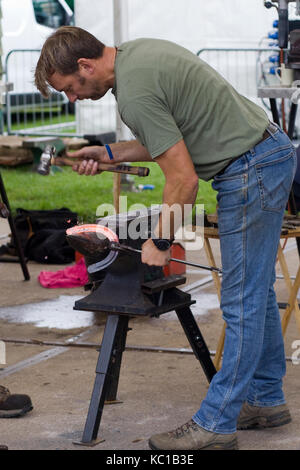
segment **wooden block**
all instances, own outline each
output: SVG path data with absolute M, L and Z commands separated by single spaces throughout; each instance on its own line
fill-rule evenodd
M 89 141 L 85 139 L 81 138 L 65 138 L 63 139 L 62 139 L 67 150 L 78 150 L 85 146 L 89 145 Z

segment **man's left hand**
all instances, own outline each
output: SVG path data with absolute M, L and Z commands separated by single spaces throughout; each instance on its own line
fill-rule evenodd
M 152 240 L 153 239 L 148 239 L 142 246 L 142 262 L 147 264 L 151 266 L 164 266 L 168 264 L 170 260 L 171 254 L 171 249 L 164 251 L 159 250 L 154 244 Z

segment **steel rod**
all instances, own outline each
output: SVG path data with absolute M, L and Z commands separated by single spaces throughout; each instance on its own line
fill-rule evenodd
M 222 273 L 221 269 L 211 266 L 206 266 L 183 260 L 174 258 L 170 258 L 169 262 L 170 261 L 171 261 L 191 266 L 216 272 L 221 273 Z M 141 250 L 130 247 L 125 245 L 119 244 L 115 242 L 111 242 L 109 247 L 113 250 L 124 251 L 132 252 L 141 254 L 142 252 Z

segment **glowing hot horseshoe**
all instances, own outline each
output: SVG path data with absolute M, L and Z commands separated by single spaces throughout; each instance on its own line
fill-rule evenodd
M 105 237 L 111 242 L 119 242 L 119 238 L 118 238 L 117 234 L 107 227 L 99 224 L 88 224 L 84 225 L 81 225 L 70 228 L 66 231 L 67 236 L 77 235 L 81 233 L 94 233 L 99 234 L 99 238 Z M 96 263 L 93 267 L 95 266 L 95 269 L 88 269 L 88 272 L 91 273 L 97 272 L 104 269 L 114 262 L 118 255 L 118 252 L 111 249 L 107 256 L 102 260 Z

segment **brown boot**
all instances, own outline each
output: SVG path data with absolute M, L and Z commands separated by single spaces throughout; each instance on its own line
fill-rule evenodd
M 4 445 L 0 445 L 0 450 L 8 450 L 8 447 Z
M 238 450 L 236 433 L 230 434 L 218 434 L 213 432 L 209 432 L 199 426 L 191 419 L 189 422 L 173 431 L 155 435 L 150 438 L 149 443 L 149 447 L 154 450 L 233 450 Z
M 270 407 L 260 407 L 251 405 L 245 402 L 242 407 L 238 420 L 237 427 L 238 430 L 255 429 L 260 429 L 272 427 L 276 427 L 287 424 L 291 422 L 291 416 L 286 404 Z
M 8 389 L 0 385 L 0 418 L 13 418 L 17 417 L 22 416 L 33 409 L 32 403 L 30 397 L 27 395 L 14 394 L 10 394 Z

